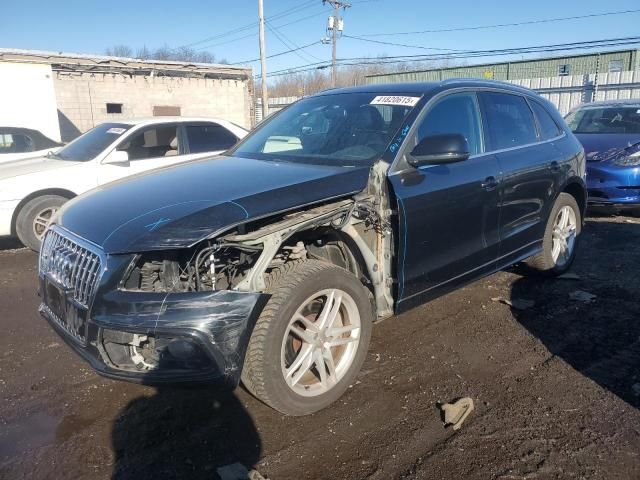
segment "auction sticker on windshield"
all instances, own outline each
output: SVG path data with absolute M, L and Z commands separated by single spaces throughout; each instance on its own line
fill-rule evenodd
M 119 135 L 125 132 L 126 130 L 127 129 L 114 127 L 109 129 L 108 129 L 106 133 L 110 133 Z
M 370 103 L 374 105 L 394 105 L 409 106 L 414 107 L 421 97 L 405 96 L 376 96 Z

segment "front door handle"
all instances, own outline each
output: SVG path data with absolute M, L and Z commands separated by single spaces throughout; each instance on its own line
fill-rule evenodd
M 489 176 L 481 183 L 481 187 L 486 190 L 489 191 L 494 190 L 498 185 L 498 183 L 497 179 L 493 176 Z

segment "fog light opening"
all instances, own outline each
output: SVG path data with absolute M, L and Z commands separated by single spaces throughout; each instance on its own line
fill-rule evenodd
M 167 346 L 167 350 L 169 354 L 178 359 L 186 361 L 198 357 L 200 354 L 199 348 L 190 341 L 182 339 L 177 339 L 170 342 Z

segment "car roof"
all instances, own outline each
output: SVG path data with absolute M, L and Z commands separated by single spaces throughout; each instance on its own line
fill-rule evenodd
M 428 94 L 452 88 L 468 87 L 475 88 L 498 88 L 512 91 L 516 93 L 520 93 L 535 94 L 532 90 L 516 85 L 509 83 L 492 80 L 487 80 L 468 78 L 457 78 L 434 82 L 414 82 L 373 84 L 351 87 L 330 89 L 319 93 L 316 95 L 324 95 L 350 93 L 403 94 Z
M 8 133 L 32 133 L 43 134 L 38 130 L 24 127 L 6 126 L 1 126 L 0 124 L 0 130 L 1 130 Z
M 160 123 L 175 122 L 181 123 L 192 122 L 212 122 L 229 124 L 230 122 L 222 119 L 210 117 L 195 117 L 173 116 L 157 116 L 153 117 L 144 117 L 133 119 L 114 119 L 103 123 L 120 123 L 134 126 L 143 125 L 152 125 Z
M 640 106 L 640 99 L 614 99 L 610 100 L 606 100 L 580 104 L 580 105 L 574 108 L 574 110 L 585 108 L 589 108 L 593 107 L 595 108 L 599 107 L 616 106 Z

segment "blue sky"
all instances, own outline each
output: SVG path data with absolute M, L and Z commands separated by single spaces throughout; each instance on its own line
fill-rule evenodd
M 151 49 L 165 45 L 172 47 L 193 43 L 257 21 L 257 0 L 238 0 L 231 2 L 216 0 L 188 0 L 174 1 L 122 0 L 97 1 L 5 0 L 6 4 L 0 19 L 0 47 L 91 53 L 103 53 L 107 47 L 119 44 L 128 45 L 135 49 L 144 45 Z M 476 26 L 580 15 L 640 8 L 637 0 L 622 0 L 603 2 L 537 0 L 533 2 L 499 1 L 489 2 L 466 0 L 435 2 L 420 0 L 353 0 L 353 6 L 344 13 L 346 34 L 357 36 L 378 33 Z M 640 35 L 640 13 L 532 25 L 481 30 L 373 37 L 378 40 L 439 48 L 462 49 L 494 49 Z M 325 35 L 326 20 L 330 9 L 319 0 L 264 0 L 266 17 L 282 15 L 269 21 L 280 34 L 280 38 L 267 29 L 267 54 L 278 53 L 291 48 L 284 45 L 283 40 L 299 46 L 317 41 Z M 258 57 L 257 26 L 195 45 L 231 62 L 236 62 Z M 338 44 L 338 57 L 374 56 L 378 54 L 403 55 L 430 53 L 424 50 L 380 45 L 343 37 Z M 316 45 L 301 51 L 269 59 L 268 70 L 273 71 L 331 58 L 330 45 Z M 469 63 L 481 63 L 492 59 L 482 58 Z M 259 73 L 259 63 L 253 63 L 255 71 Z

